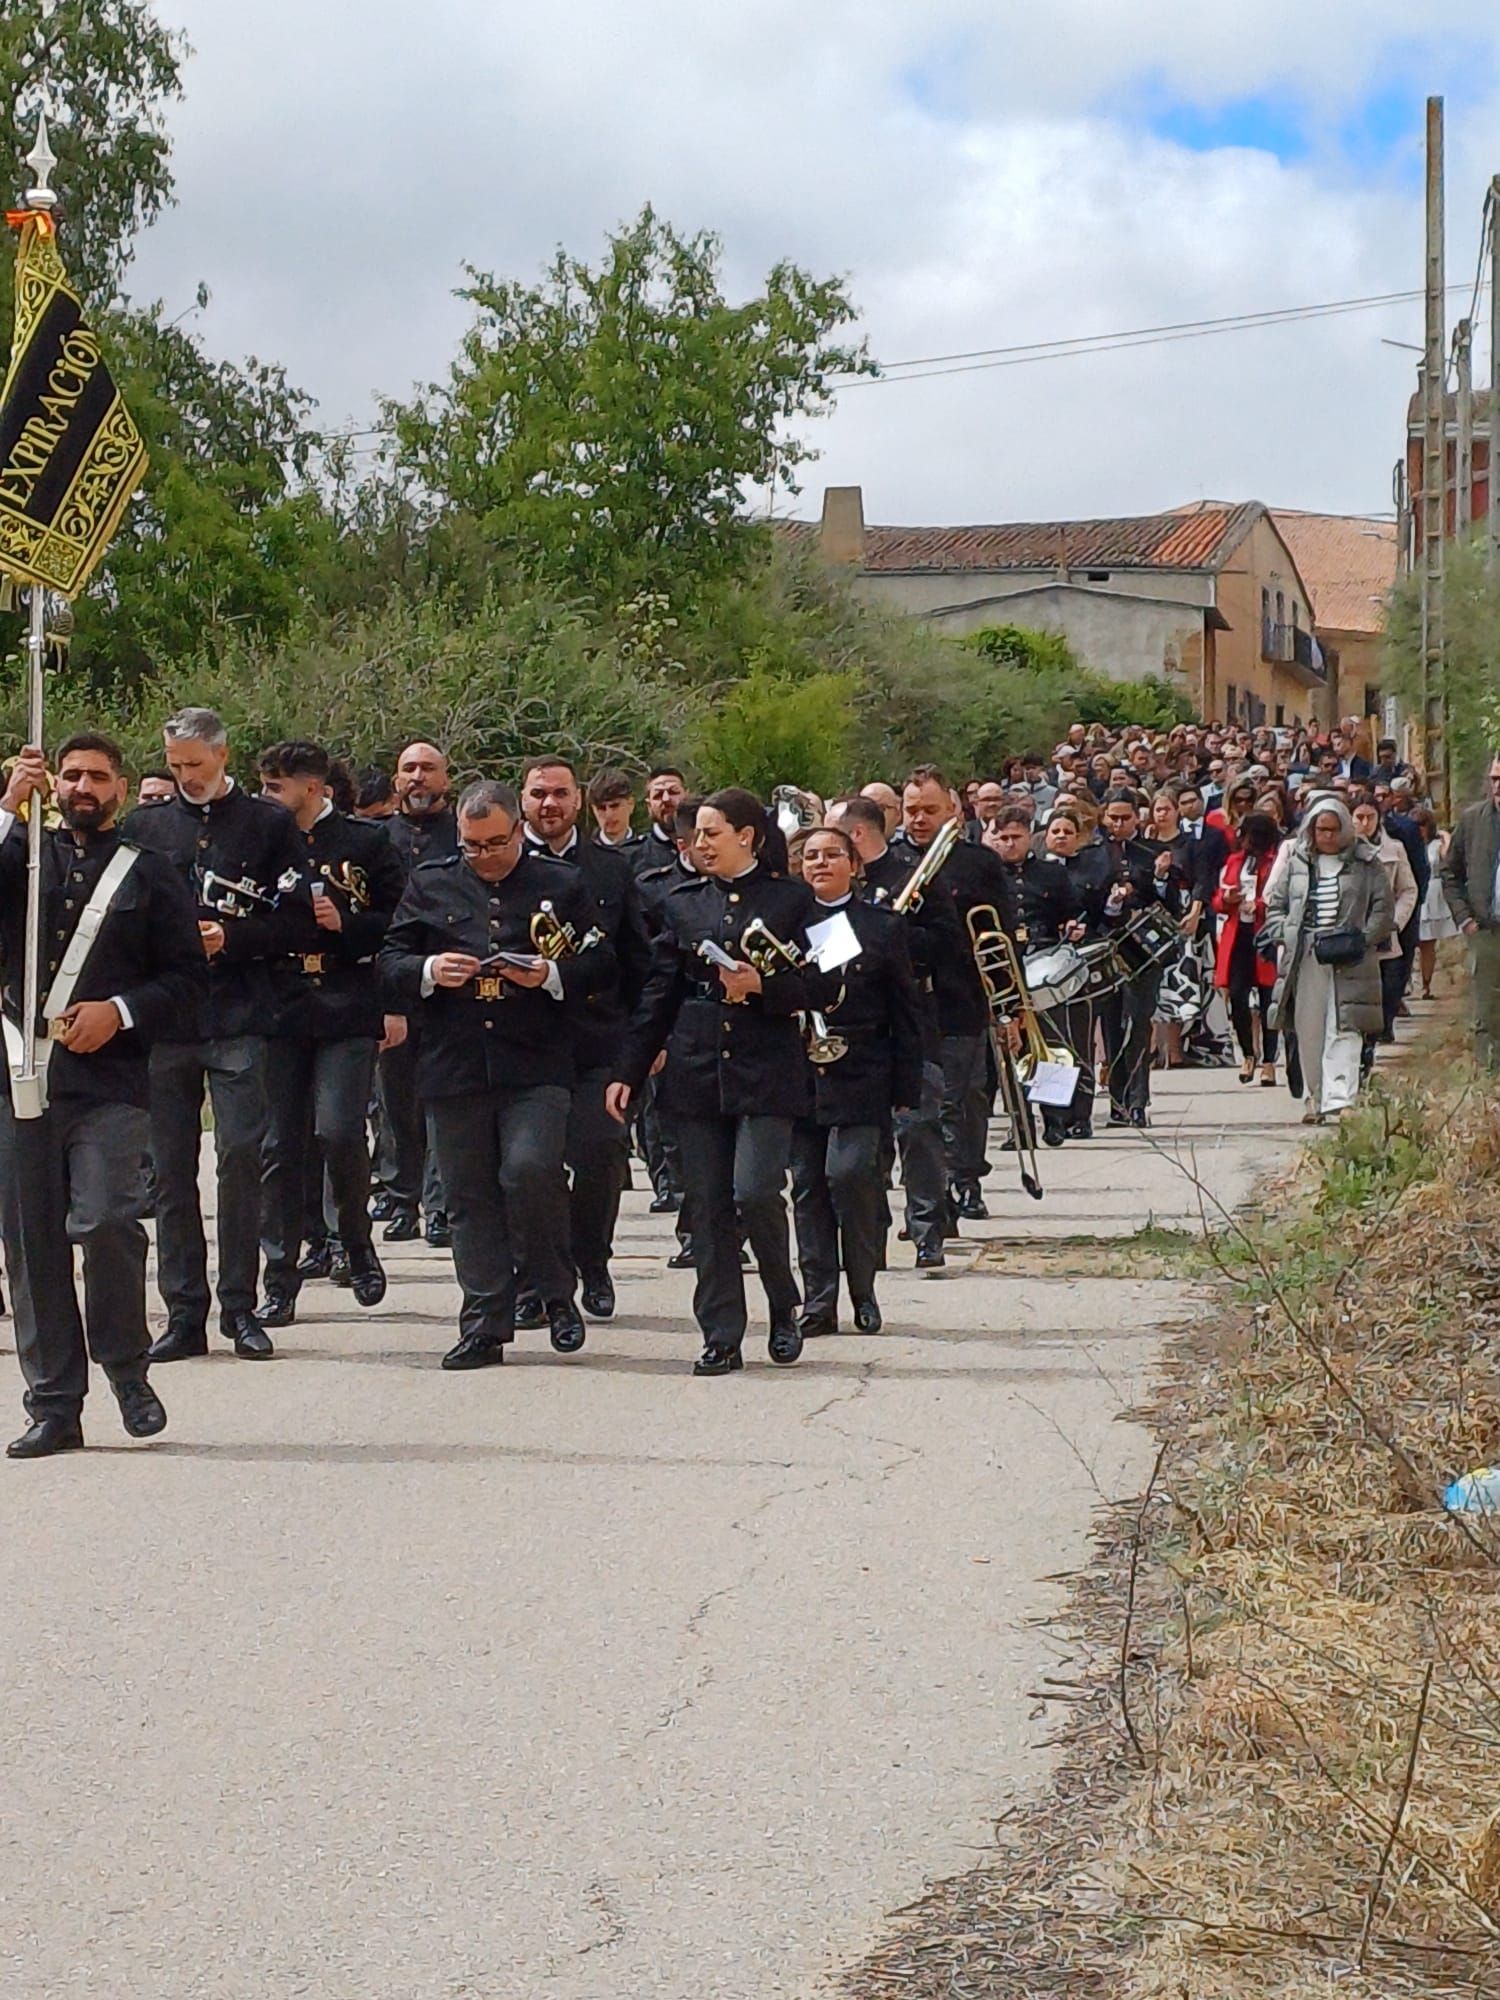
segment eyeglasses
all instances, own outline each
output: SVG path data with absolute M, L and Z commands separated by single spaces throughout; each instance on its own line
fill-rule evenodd
M 477 859 L 502 853 L 515 841 L 519 828 L 506 835 L 483 841 L 460 840 L 459 849 L 466 859 Z

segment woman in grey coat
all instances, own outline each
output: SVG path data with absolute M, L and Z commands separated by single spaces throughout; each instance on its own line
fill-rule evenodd
M 1394 904 L 1389 878 L 1376 849 L 1358 836 L 1347 807 L 1331 795 L 1312 802 L 1284 869 L 1268 885 L 1266 921 L 1259 941 L 1281 944 L 1281 960 L 1270 1011 L 1271 1024 L 1295 1031 L 1308 1105 L 1303 1122 L 1321 1123 L 1352 1105 L 1359 1087 L 1362 1038 L 1382 1027 L 1382 996 L 1377 951 L 1394 929 Z M 1326 964 L 1317 956 L 1317 938 L 1337 932 L 1361 934 L 1364 946 L 1355 962 Z

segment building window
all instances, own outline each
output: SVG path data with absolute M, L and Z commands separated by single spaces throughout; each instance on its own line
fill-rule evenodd
M 1237 719 L 1238 711 L 1238 692 L 1235 684 L 1229 683 L 1226 690 L 1227 705 L 1226 716 L 1226 721 L 1233 721 Z
M 1111 573 L 1106 570 L 1091 570 L 1086 572 L 1086 580 L 1090 582 L 1105 582 L 1110 580 Z
M 1275 708 L 1275 726 L 1280 727 L 1285 726 L 1285 716 L 1284 705 L 1278 703 Z

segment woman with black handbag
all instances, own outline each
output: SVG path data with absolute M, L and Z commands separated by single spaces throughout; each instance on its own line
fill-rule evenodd
M 1323 1123 L 1350 1107 L 1359 1091 L 1362 1036 L 1379 1030 L 1382 1018 L 1381 988 L 1377 950 L 1394 928 L 1394 901 L 1389 880 L 1376 850 L 1358 836 L 1348 809 L 1336 798 L 1318 799 L 1292 846 L 1288 865 L 1269 883 L 1261 942 L 1278 942 L 1283 950 L 1269 1018 L 1272 1027 L 1294 1026 L 1307 1098 L 1304 1123 Z

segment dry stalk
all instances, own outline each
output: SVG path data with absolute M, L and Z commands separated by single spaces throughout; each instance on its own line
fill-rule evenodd
M 1434 1672 L 1433 1663 L 1429 1661 L 1425 1669 L 1403 1784 L 1390 1830 L 1384 1845 L 1368 1901 L 1360 1940 L 1357 1963 L 1362 1971 L 1366 1965 L 1371 1934 L 1384 1888 L 1385 1877 L 1402 1825 L 1411 1795 Z

